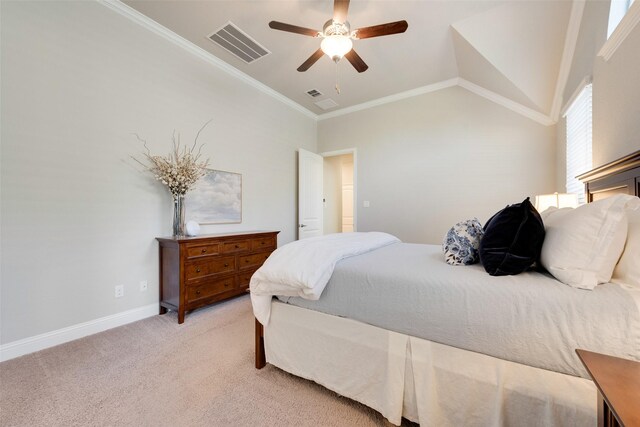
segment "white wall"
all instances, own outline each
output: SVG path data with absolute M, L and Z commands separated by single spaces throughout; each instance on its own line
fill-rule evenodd
M 595 61 L 593 75 L 593 160 L 594 166 L 598 166 L 609 162 L 640 149 L 640 24 L 638 24 L 620 46 L 607 63 L 598 56 Z
M 341 194 L 342 198 L 341 221 L 341 232 L 354 232 L 354 196 L 355 192 L 354 183 L 354 154 L 347 154 L 342 157 L 341 172 Z
M 171 133 L 175 129 L 182 132 L 183 141 L 190 142 L 202 124 L 213 117 L 213 122 L 200 136 L 213 168 L 243 173 L 243 224 L 205 227 L 205 232 L 257 229 L 280 229 L 280 245 L 296 238 L 296 148 L 316 150 L 316 121 L 218 69 L 96 2 L 1 2 L 2 103 L 1 118 L 1 237 L 0 342 L 5 343 L 158 302 L 158 269 L 156 236 L 171 233 L 171 199 L 168 192 L 158 183 L 132 166 L 129 156 L 142 150 L 132 135 L 134 131 L 147 139 L 153 153 L 164 154 L 170 149 Z M 125 284 L 125 298 L 114 299 L 114 285 Z M 139 280 L 149 281 L 149 289 L 145 294 L 138 291 Z
M 352 209 L 353 202 L 345 204 L 343 192 L 343 185 L 348 184 L 353 185 L 353 154 L 342 154 L 344 155 L 329 156 L 324 158 L 323 167 L 323 196 L 324 200 L 323 219 L 323 228 L 324 234 L 337 233 L 343 232 L 343 217 L 345 206 Z
M 494 213 L 508 204 L 522 201 L 525 197 L 555 191 L 555 127 L 545 127 L 458 87 L 443 90 L 321 121 L 318 125 L 318 149 L 322 152 L 354 147 L 358 149 L 358 219 L 358 231 L 378 230 L 393 233 L 404 241 L 440 244 L 445 233 L 455 222 L 477 216 L 483 223 Z M 365 200 L 370 201 L 370 208 L 362 207 Z
M 341 156 L 324 157 L 323 168 L 323 196 L 324 200 L 323 209 L 323 228 L 324 234 L 337 233 L 341 232 L 342 200 L 341 194 L 342 190 L 342 160 Z

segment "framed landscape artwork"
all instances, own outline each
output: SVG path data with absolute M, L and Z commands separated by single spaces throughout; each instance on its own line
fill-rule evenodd
M 201 224 L 242 223 L 242 174 L 216 170 L 210 170 L 207 174 L 198 181 L 193 190 L 186 194 L 185 199 L 186 221 L 195 221 Z

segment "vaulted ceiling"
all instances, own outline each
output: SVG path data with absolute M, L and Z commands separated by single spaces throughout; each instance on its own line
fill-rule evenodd
M 563 59 L 568 29 L 576 25 L 572 16 L 573 1 L 508 0 L 504 1 L 475 0 L 399 1 L 351 0 L 348 16 L 352 29 L 404 19 L 410 24 L 406 33 L 354 41 L 354 48 L 369 66 L 368 71 L 359 74 L 344 58 L 336 65 L 325 55 L 306 72 L 295 71 L 319 46 L 320 39 L 269 29 L 268 22 L 274 20 L 319 30 L 333 14 L 333 0 L 227 0 L 223 1 L 153 0 L 125 0 L 126 4 L 240 71 L 276 91 L 315 114 L 321 114 L 350 107 L 447 81 L 462 82 L 494 98 L 506 100 L 520 109 L 553 119 L 558 107 L 557 93 L 561 92 Z M 270 51 L 269 55 L 247 64 L 206 37 L 230 21 Z M 330 98 L 338 105 L 326 112 L 313 103 Z M 313 88 L 323 94 L 315 99 L 305 93 Z M 335 91 L 336 71 L 341 93 Z

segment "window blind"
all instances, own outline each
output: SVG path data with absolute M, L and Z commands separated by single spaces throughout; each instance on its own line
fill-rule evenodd
M 580 204 L 585 203 L 585 199 L 584 184 L 574 177 L 589 170 L 592 168 L 592 84 L 587 84 L 568 108 L 565 115 L 566 121 L 566 192 L 578 194 L 578 199 Z

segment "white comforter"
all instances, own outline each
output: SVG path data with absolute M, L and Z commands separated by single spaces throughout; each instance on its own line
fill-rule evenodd
M 250 282 L 251 298 L 255 317 L 264 325 L 268 324 L 270 313 L 272 296 L 296 296 L 311 300 L 318 300 L 331 276 L 337 262 L 345 258 L 365 253 L 390 244 L 400 242 L 398 238 L 389 234 L 380 232 L 358 232 L 334 234 L 301 240 L 290 243 L 275 250 L 262 266 L 252 277 Z

